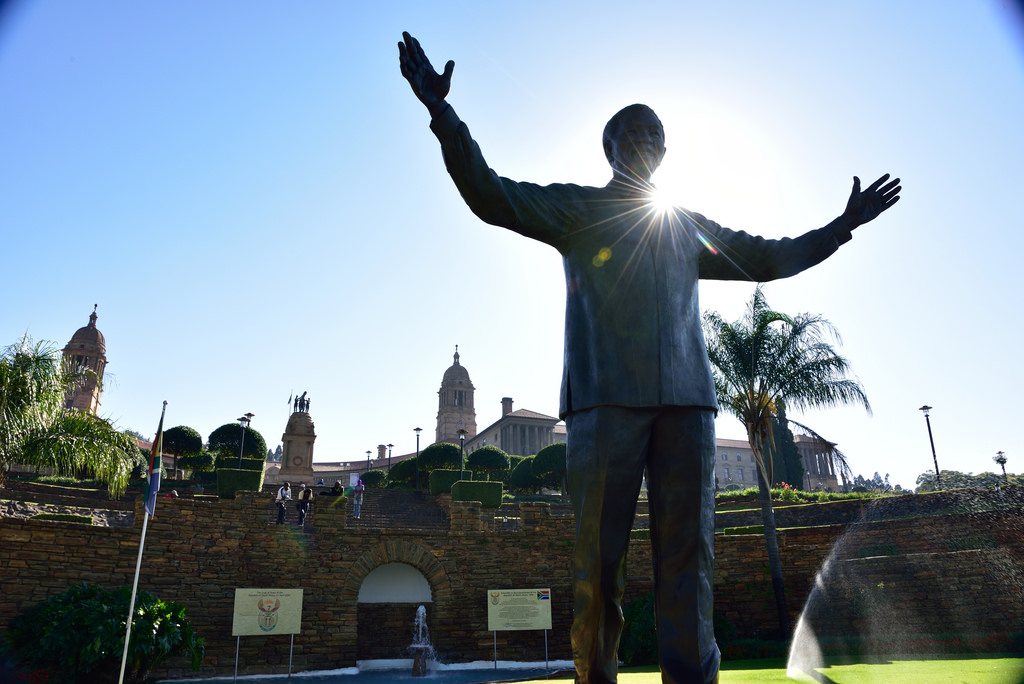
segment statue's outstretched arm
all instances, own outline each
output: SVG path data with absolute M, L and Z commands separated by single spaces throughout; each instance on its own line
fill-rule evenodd
M 398 43 L 401 73 L 409 83 L 416 97 L 426 106 L 432 117 L 441 112 L 446 104 L 445 99 L 449 91 L 455 63 L 450 59 L 446 64 L 443 73 L 437 73 L 421 47 L 419 41 L 407 32 L 403 32 L 403 40 Z

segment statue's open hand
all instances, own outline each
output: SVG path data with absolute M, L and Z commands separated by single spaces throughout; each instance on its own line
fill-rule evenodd
M 864 190 L 860 190 L 860 179 L 855 176 L 853 180 L 853 187 L 843 216 L 851 222 L 853 228 L 872 220 L 896 203 L 900 198 L 899 193 L 901 189 L 899 177 L 888 182 L 889 174 L 884 174 Z
M 450 89 L 451 79 L 455 64 L 451 59 L 445 65 L 444 72 L 439 74 L 435 71 L 420 45 L 419 41 L 407 32 L 403 32 L 403 41 L 398 42 L 401 73 L 407 80 L 418 99 L 434 114 L 441 108 Z

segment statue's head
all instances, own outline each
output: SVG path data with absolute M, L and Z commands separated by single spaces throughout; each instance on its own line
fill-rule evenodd
M 664 130 L 659 118 L 651 108 L 642 104 L 633 104 L 622 109 L 609 120 L 604 129 L 603 136 L 603 145 L 606 157 L 614 172 L 618 176 L 648 181 L 662 161 L 666 150 L 664 142 Z

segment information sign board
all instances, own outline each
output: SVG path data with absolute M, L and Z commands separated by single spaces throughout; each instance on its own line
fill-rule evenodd
M 232 636 L 250 636 L 300 633 L 303 596 L 303 589 L 237 588 L 235 592 L 232 631 Z
M 516 589 L 488 590 L 487 595 L 488 621 L 488 631 L 543 630 L 550 630 L 552 625 L 551 614 L 551 592 L 549 588 L 536 588 L 532 589 Z

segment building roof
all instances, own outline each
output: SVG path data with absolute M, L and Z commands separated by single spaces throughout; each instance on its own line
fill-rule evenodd
M 461 366 L 460 361 L 460 357 L 457 346 L 454 355 L 454 363 L 445 372 L 442 379 L 442 387 L 457 384 L 462 384 L 471 385 L 469 374 L 465 367 Z
M 502 417 L 509 417 L 522 418 L 559 421 L 558 418 L 526 409 L 518 409 Z
M 729 448 L 750 449 L 749 443 L 745 440 L 736 440 L 720 438 L 716 438 L 716 446 L 719 448 Z
M 98 350 L 101 354 L 105 354 L 105 340 L 103 334 L 96 328 L 97 312 L 94 304 L 94 310 L 90 315 L 88 325 L 80 328 L 73 334 L 65 350 L 72 350 L 81 348 L 84 344 L 87 349 Z

